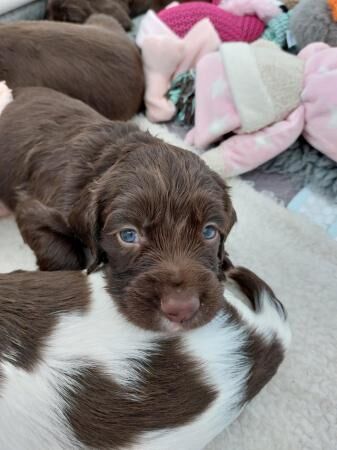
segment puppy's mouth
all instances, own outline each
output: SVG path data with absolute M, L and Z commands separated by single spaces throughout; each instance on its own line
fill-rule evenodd
M 207 324 L 213 317 L 203 317 L 202 311 L 197 311 L 191 318 L 178 322 L 172 321 L 163 315 L 159 313 L 160 315 L 159 322 L 159 326 L 160 330 L 166 333 L 172 334 L 183 333 L 197 328 Z M 215 317 L 218 310 L 213 312 Z
M 174 282 L 165 283 L 169 277 L 166 272 L 143 273 L 133 279 L 121 293 L 113 290 L 112 295 L 121 311 L 129 321 L 143 329 L 170 334 L 182 333 L 199 328 L 212 321 L 221 308 L 223 299 L 223 284 L 218 281 L 213 274 L 200 270 L 195 277 L 182 287 L 172 286 Z
M 166 317 L 162 316 L 160 320 L 160 326 L 161 330 L 165 332 L 174 334 L 187 331 L 192 329 L 196 327 L 192 324 L 193 322 L 193 318 L 177 323 L 178 322 L 173 322 L 166 318 Z

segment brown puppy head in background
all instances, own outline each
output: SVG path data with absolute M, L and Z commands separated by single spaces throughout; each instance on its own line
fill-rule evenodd
M 84 23 L 92 14 L 99 13 L 113 16 L 126 29 L 131 29 L 130 17 L 135 17 L 151 9 L 159 11 L 167 6 L 172 0 L 48 0 L 46 14 L 46 19 L 50 20 L 77 23 Z M 181 3 L 188 2 L 194 0 L 182 0 Z
M 116 19 L 125 30 L 131 29 L 132 23 L 131 24 L 129 2 L 128 0 L 49 0 L 47 6 L 45 18 L 49 20 L 67 22 L 78 23 L 80 24 L 86 22 L 88 18 L 94 14 L 102 14 L 110 16 Z
M 46 14 L 46 19 L 50 20 L 66 22 L 79 23 L 84 23 L 90 15 L 94 13 L 94 9 L 92 8 L 89 0 L 49 0 L 47 5 Z
M 116 150 L 109 146 L 96 164 L 97 178 L 83 193 L 82 197 L 70 216 L 70 224 L 77 234 L 90 249 L 95 258 L 94 268 L 102 260 L 106 262 L 106 271 L 109 290 L 122 312 L 134 323 L 146 329 L 173 331 L 195 328 L 210 321 L 221 308 L 223 297 L 224 268 L 229 264 L 223 248 L 223 243 L 236 219 L 226 185 L 217 174 L 210 170 L 199 157 L 189 152 L 166 144 L 144 133 L 137 133 L 134 141 Z

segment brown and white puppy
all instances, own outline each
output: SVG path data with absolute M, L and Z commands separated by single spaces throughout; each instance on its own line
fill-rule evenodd
M 200 450 L 238 416 L 244 407 L 276 373 L 291 338 L 283 307 L 266 284 L 251 272 L 242 268 L 230 269 L 226 277 L 237 284 L 225 290 L 215 314 L 210 319 L 206 302 L 200 314 L 207 318 L 202 325 L 189 330 L 184 327 L 173 329 L 166 327 L 163 313 L 159 314 L 156 292 L 151 285 L 144 284 L 137 303 L 137 294 L 117 296 L 118 287 L 111 283 L 111 273 L 107 268 L 87 276 L 80 272 L 19 272 L 0 276 L 0 448 L 8 450 L 84 449 L 143 450 Z M 243 294 L 237 291 L 238 286 L 252 303 L 250 308 L 241 301 Z M 270 403 L 271 415 L 278 408 Z M 141 322 L 137 319 L 141 314 L 147 319 Z M 148 302 L 148 308 L 144 307 L 144 295 Z
M 0 25 L 0 80 L 5 80 L 10 88 L 30 86 L 41 86 L 51 88 L 83 101 L 108 118 L 118 120 L 128 120 L 141 109 L 143 100 L 144 81 L 141 57 L 138 49 L 115 19 L 101 15 L 93 15 L 85 25 L 80 25 L 42 21 L 33 22 L 27 21 L 22 22 L 4 23 Z

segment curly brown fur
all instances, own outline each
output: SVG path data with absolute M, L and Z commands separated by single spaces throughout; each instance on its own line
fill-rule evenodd
M 8 105 L 0 117 L 0 198 L 15 214 L 24 239 L 35 252 L 40 269 L 47 270 L 96 268 L 101 262 L 106 262 L 110 291 L 123 311 L 127 299 L 128 313 L 140 327 L 158 319 L 151 313 L 151 307 L 158 311 L 157 302 L 165 298 L 180 303 L 180 292 L 185 292 L 191 301 L 196 299 L 202 310 L 186 326 L 194 327 L 213 317 L 221 304 L 224 276 L 223 271 L 229 264 L 223 244 L 236 218 L 225 184 L 217 174 L 210 170 L 198 156 L 167 144 L 131 124 L 109 121 L 81 102 L 45 88 L 22 88 L 14 91 L 14 101 Z M 129 227 L 136 229 L 141 239 L 138 245 L 129 245 L 121 242 L 119 231 Z M 208 241 L 203 236 L 203 228 L 210 223 L 217 229 L 214 238 Z

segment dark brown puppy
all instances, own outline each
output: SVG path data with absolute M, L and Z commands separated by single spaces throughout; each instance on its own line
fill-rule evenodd
M 118 23 L 112 17 L 96 15 L 91 17 L 86 25 L 79 25 L 47 22 L 19 22 L 0 25 L 0 80 L 5 80 L 10 88 L 29 86 L 40 86 L 49 87 L 83 101 L 110 119 L 123 120 L 129 119 L 141 109 L 144 87 L 144 82 L 141 58 L 138 50 Z
M 132 18 L 144 13 L 149 9 L 153 9 L 157 12 L 169 4 L 172 0 L 49 0 L 47 5 L 46 18 L 49 20 L 78 23 L 84 23 L 92 14 L 99 13 L 110 15 L 116 19 L 128 31 L 131 27 L 132 23 L 130 17 Z M 182 3 L 194 0 L 182 0 Z
M 121 292 L 128 297 L 128 305 L 135 303 L 135 321 L 147 320 L 143 312 L 138 318 L 139 304 L 153 305 L 148 293 L 163 298 L 165 312 L 173 321 L 192 316 L 206 297 L 209 305 L 203 312 L 204 321 L 213 315 L 222 292 L 223 269 L 229 265 L 223 250 L 223 244 L 236 218 L 225 184 L 217 174 L 210 170 L 198 156 L 167 144 L 141 131 L 135 125 L 109 121 L 81 102 L 45 88 L 27 88 L 14 91 L 14 101 L 7 106 L 0 117 L 0 199 L 15 213 L 23 238 L 34 251 L 40 268 L 46 270 L 93 268 L 102 262 L 108 262 L 109 282 L 112 294 L 118 299 Z
M 104 14 L 114 17 L 123 27 L 126 30 L 131 29 L 132 23 L 130 17 L 133 17 L 146 11 L 150 5 L 150 0 L 143 0 L 134 2 L 127 0 L 49 0 L 47 5 L 46 16 L 48 20 L 60 21 L 64 22 L 83 23 L 93 14 L 97 13 Z M 133 8 L 133 3 L 137 3 L 136 8 Z

